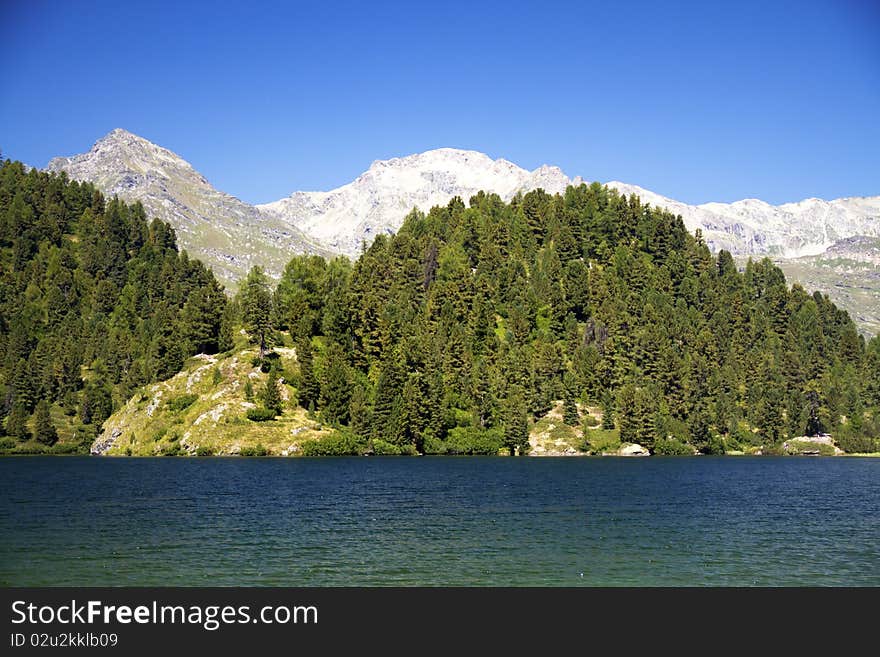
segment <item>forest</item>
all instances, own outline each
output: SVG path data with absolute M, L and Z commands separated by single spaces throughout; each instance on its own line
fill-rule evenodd
M 61 432 L 70 434 L 65 450 L 85 452 L 105 419 L 139 386 L 176 374 L 187 357 L 203 351 L 213 352 L 230 348 L 232 317 L 226 295 L 209 270 L 177 250 L 175 232 L 167 223 L 147 219 L 140 203 L 130 206 L 116 199 L 108 201 L 93 187 L 25 167 L 20 163 L 5 160 L 0 168 L 0 413 L 5 431 L 5 449 L 30 439 L 39 445 L 54 446 Z
M 0 393 L 4 449 L 54 445 L 63 432 L 65 449 L 86 450 L 105 419 L 143 385 L 172 377 L 191 355 L 227 353 L 242 328 L 260 353 L 260 365 L 270 379 L 250 420 L 271 421 L 283 404 L 276 386 L 288 386 L 289 400 L 336 430 L 310 453 L 440 454 L 527 453 L 530 427 L 561 400 L 566 424 L 583 427 L 583 436 L 612 432 L 622 443 L 638 443 L 656 454 L 725 453 L 761 444 L 769 454 L 788 438 L 829 433 L 846 452 L 876 452 L 880 428 L 880 338 L 863 339 L 850 318 L 823 294 L 788 285 L 781 270 L 766 259 L 738 268 L 729 252 L 711 253 L 699 234 L 690 235 L 679 217 L 597 184 L 570 187 L 560 196 L 533 190 L 507 203 L 487 192 L 424 212 L 412 211 L 396 235 L 379 235 L 355 261 L 294 255 L 276 285 L 256 266 L 231 298 L 203 265 L 177 249 L 173 228 L 144 216 L 143 207 L 106 199 L 93 187 L 6 161 L 0 167 Z M 272 348 L 295 346 L 296 370 L 282 371 Z

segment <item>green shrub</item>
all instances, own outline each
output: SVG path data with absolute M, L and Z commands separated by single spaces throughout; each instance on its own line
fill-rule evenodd
M 346 432 L 339 432 L 317 439 L 305 441 L 301 445 L 303 456 L 333 456 L 356 455 L 363 452 L 363 445 L 351 435 Z
M 219 367 L 215 367 L 212 372 L 212 384 L 216 387 L 222 380 L 222 374 Z
M 826 456 L 832 456 L 835 452 L 833 446 L 825 444 L 801 440 L 790 440 L 782 446 L 786 453 L 791 454 L 812 454 L 818 452 L 819 455 Z
M 473 414 L 469 411 L 457 408 L 453 408 L 448 410 L 447 419 L 447 426 L 462 427 L 470 427 L 473 423 Z
M 692 447 L 674 438 L 662 438 L 655 441 L 654 449 L 654 453 L 658 455 L 676 456 L 693 455 L 694 451 Z
M 239 452 L 239 455 L 243 457 L 260 457 L 267 456 L 269 453 L 266 447 L 259 443 L 254 446 L 250 446 L 242 447 Z
M 672 439 L 683 444 L 688 442 L 690 435 L 686 423 L 671 416 L 665 413 L 658 413 L 656 419 L 656 426 L 657 436 L 668 439 Z
M 853 432 L 841 432 L 837 437 L 837 443 L 842 450 L 848 453 L 869 453 L 877 451 L 878 447 L 876 441 L 872 438 L 863 434 L 857 434 Z
M 170 410 L 174 412 L 181 412 L 193 404 L 198 398 L 198 394 L 186 394 L 167 400 L 167 405 Z
M 446 446 L 445 442 L 433 435 L 427 435 L 424 439 L 423 449 L 425 454 L 435 455 L 444 454 L 446 453 Z
M 504 437 L 501 429 L 486 429 L 470 426 L 468 427 L 457 427 L 450 430 L 445 441 L 445 453 L 457 455 L 475 455 L 479 454 L 490 455 L 497 454 L 503 445 Z
M 402 452 L 400 447 L 381 439 L 374 439 L 371 444 L 373 454 L 378 455 L 401 455 Z
M 87 453 L 88 451 L 85 446 L 80 444 L 67 442 L 57 442 L 50 450 L 52 454 L 60 455 L 77 454 Z
M 203 445 L 196 448 L 196 456 L 203 457 L 212 456 L 216 453 L 212 447 Z
M 179 456 L 183 453 L 179 443 L 178 442 L 174 442 L 161 451 L 161 456 Z
M 280 367 L 280 356 L 277 352 L 271 351 L 266 353 L 262 359 L 258 356 L 254 356 L 251 361 L 251 365 L 254 367 L 259 367 L 262 373 L 268 373 L 273 366 Z
M 159 442 L 167 433 L 167 427 L 163 427 L 154 435 L 153 440 L 155 442 Z
M 246 415 L 249 420 L 256 422 L 262 422 L 274 420 L 276 416 L 276 410 L 259 407 L 258 408 L 248 409 Z
M 600 425 L 600 423 L 598 419 L 589 414 L 585 414 L 583 418 L 582 423 L 587 427 L 591 428 L 596 427 Z
M 17 442 L 14 438 L 10 437 L 2 437 L 0 440 L 0 449 L 4 450 L 11 449 L 15 448 Z
M 725 446 L 721 436 L 715 434 L 711 434 L 707 446 L 703 449 L 703 453 L 709 455 L 723 455 L 725 452 Z

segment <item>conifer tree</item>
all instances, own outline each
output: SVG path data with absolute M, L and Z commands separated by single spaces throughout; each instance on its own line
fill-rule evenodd
M 570 426 L 577 426 L 580 420 L 576 403 L 574 397 L 567 393 L 564 400 L 563 413 L 563 419 L 564 423 Z
M 277 372 L 275 367 L 271 367 L 263 390 L 261 396 L 261 402 L 265 408 L 274 411 L 276 415 L 281 415 L 283 408 L 283 403 L 278 386 L 278 379 Z
M 370 423 L 368 402 L 365 389 L 363 385 L 359 383 L 353 387 L 351 398 L 349 404 L 349 424 L 355 436 L 365 439 L 369 438 L 370 430 Z
M 56 429 L 50 415 L 50 408 L 47 400 L 41 400 L 36 406 L 34 417 L 34 427 L 33 436 L 36 441 L 48 446 L 54 445 L 58 439 Z
M 247 331 L 256 339 L 259 345 L 260 359 L 265 356 L 267 345 L 267 339 L 272 329 L 272 295 L 269 289 L 268 279 L 260 266 L 253 266 L 241 287 L 241 304 L 243 317 Z
M 602 407 L 603 411 L 601 427 L 604 430 L 612 430 L 615 428 L 614 411 L 614 404 L 612 395 L 607 391 L 602 397 Z
M 504 445 L 512 456 L 517 453 L 523 455 L 528 451 L 529 443 L 528 415 L 524 392 L 520 386 L 512 386 L 506 399 L 504 415 Z
M 349 405 L 351 397 L 351 383 L 349 369 L 341 349 L 335 342 L 328 348 L 326 365 L 324 369 L 324 375 L 321 384 L 321 411 L 324 418 L 329 422 L 335 424 L 347 424 L 349 417 Z
M 20 441 L 25 441 L 31 436 L 27 426 L 28 414 L 25 407 L 22 403 L 16 403 L 9 414 L 6 419 L 6 434 Z
M 315 375 L 313 365 L 313 355 L 310 340 L 307 338 L 303 338 L 298 342 L 297 349 L 297 357 L 300 369 L 298 391 L 298 399 L 299 405 L 307 409 L 318 402 L 320 395 L 320 385 Z

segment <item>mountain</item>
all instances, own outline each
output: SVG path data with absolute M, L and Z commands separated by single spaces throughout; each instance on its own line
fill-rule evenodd
M 260 264 L 277 277 L 292 253 L 326 253 L 322 248 L 296 228 L 261 213 L 252 206 L 232 196 L 217 190 L 190 164 L 174 153 L 122 129 L 116 129 L 95 143 L 89 152 L 71 157 L 58 157 L 48 162 L 48 171 L 65 171 L 73 179 L 92 182 L 109 197 L 116 195 L 126 202 L 141 201 L 150 217 L 154 216 L 170 223 L 176 230 L 181 247 L 211 266 L 218 278 L 227 285 L 234 285 L 254 264 Z
M 504 159 L 495 160 L 477 151 L 442 148 L 404 157 L 374 161 L 369 169 L 352 182 L 328 192 L 295 192 L 289 197 L 275 202 L 257 206 L 264 213 L 289 223 L 336 251 L 352 256 L 358 254 L 364 241 L 369 244 L 377 234 L 395 234 L 406 216 L 415 206 L 425 212 L 435 205 L 445 206 L 455 195 L 466 201 L 480 190 L 496 193 L 508 202 L 516 193 L 542 188 L 551 193 L 562 193 L 569 184 L 582 184 L 581 178 L 569 179 L 559 168 L 545 165 L 533 171 L 528 171 Z
M 210 265 L 220 280 L 231 287 L 256 263 L 277 279 L 292 254 L 304 253 L 356 255 L 379 234 L 396 232 L 409 212 L 416 207 L 425 212 L 458 196 L 466 202 L 479 190 L 497 193 L 507 202 L 517 193 L 542 188 L 553 194 L 585 181 L 579 177 L 570 178 L 558 167 L 544 165 L 532 171 L 476 151 L 442 148 L 404 157 L 376 161 L 354 181 L 330 191 L 298 191 L 276 202 L 253 206 L 216 189 L 186 161 L 170 151 L 119 128 L 98 141 L 88 154 L 52 159 L 48 170 L 65 171 L 73 178 L 92 182 L 108 195 L 118 194 L 124 201 L 142 201 L 148 213 L 166 220 L 177 229 L 181 246 Z M 880 238 L 880 196 L 827 201 L 815 198 L 774 206 L 757 199 L 690 205 L 625 182 L 613 181 L 606 184 L 622 193 L 639 195 L 643 202 L 681 215 L 689 231 L 700 230 L 711 251 L 725 249 L 738 256 L 771 256 L 796 281 L 824 290 L 856 317 L 874 317 L 874 307 L 880 307 L 880 286 L 873 283 L 876 264 L 863 263 L 854 282 L 861 292 L 847 295 L 829 275 L 835 268 L 820 260 L 827 250 L 853 237 Z M 859 325 L 875 327 L 874 319 Z
M 880 238 L 857 236 L 836 241 L 823 254 L 787 259 L 776 259 L 775 263 L 784 271 L 787 278 L 800 283 L 807 289 L 817 289 L 826 292 L 835 303 L 848 311 L 866 337 L 880 333 Z
M 542 188 L 551 193 L 563 192 L 567 186 L 582 184 L 584 179 L 567 177 L 560 168 L 544 165 L 531 172 L 503 159 L 494 160 L 481 152 L 443 148 L 405 157 L 373 162 L 369 169 L 352 182 L 328 192 L 295 192 L 287 199 L 256 206 L 265 213 L 298 228 L 335 251 L 351 255 L 359 253 L 363 241 L 370 242 L 378 233 L 396 233 L 407 213 L 415 206 L 425 212 L 435 205 L 444 205 L 455 195 L 466 201 L 479 190 L 495 192 L 507 202 L 517 193 Z M 830 202 L 815 198 L 776 206 L 752 198 L 728 204 L 720 203 L 689 205 L 628 183 L 612 181 L 605 184 L 627 195 L 636 194 L 646 203 L 680 214 L 689 230 L 700 229 L 707 244 L 714 252 L 724 248 L 737 255 L 773 255 L 781 257 L 796 257 L 819 254 L 836 241 L 857 235 L 880 236 L 880 197 L 839 199 Z
M 627 195 L 636 194 L 645 203 L 664 208 L 681 215 L 689 231 L 700 229 L 709 247 L 715 252 L 725 249 L 736 255 L 768 255 L 789 258 L 821 254 L 836 241 L 858 235 L 880 236 L 880 196 L 861 198 L 845 198 L 829 201 L 813 198 L 777 206 L 755 199 L 747 199 L 730 203 L 707 203 L 699 205 L 689 205 L 660 195 L 635 185 L 614 181 L 606 184 Z

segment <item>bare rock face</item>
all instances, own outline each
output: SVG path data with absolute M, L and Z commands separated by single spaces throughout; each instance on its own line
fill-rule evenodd
M 105 431 L 95 440 L 90 449 L 90 455 L 102 456 L 113 446 L 116 441 L 123 433 L 120 428 L 115 428 L 110 431 Z

